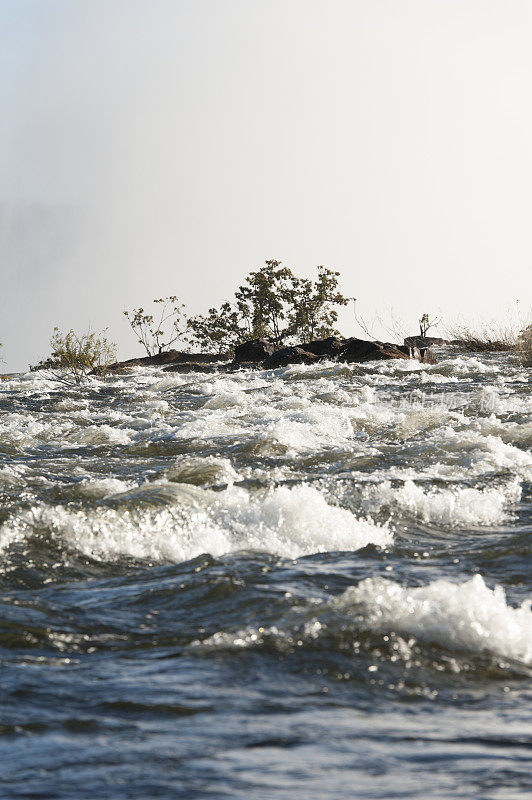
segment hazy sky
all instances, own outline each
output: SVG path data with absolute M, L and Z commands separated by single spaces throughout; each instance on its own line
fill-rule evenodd
M 532 1 L 492 0 L 190 0 L 0 0 L 0 335 L 7 370 L 22 369 L 46 355 L 53 326 L 98 329 L 107 325 L 123 356 L 141 354 L 120 312 L 165 294 L 178 294 L 193 313 L 227 299 L 247 272 L 276 257 L 303 275 L 321 263 L 342 271 L 344 293 L 358 296 L 358 312 L 370 320 L 376 308 L 386 319 L 392 310 L 415 333 L 421 312 L 440 313 L 445 319 L 504 316 L 518 298 L 523 308 L 530 308 L 532 279 Z M 359 334 L 350 311 L 342 317 L 345 335 Z

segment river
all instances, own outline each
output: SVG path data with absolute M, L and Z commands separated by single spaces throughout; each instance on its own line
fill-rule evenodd
M 531 371 L 518 366 L 507 354 L 470 356 L 441 350 L 436 366 L 403 361 L 303 366 L 212 375 L 166 373 L 160 368 L 142 368 L 77 387 L 63 384 L 45 371 L 14 376 L 0 384 L 0 796 L 7 798 L 221 798 L 263 800 L 339 800 L 357 798 L 475 798 L 509 800 L 531 796 L 532 627 L 531 597 L 532 449 Z

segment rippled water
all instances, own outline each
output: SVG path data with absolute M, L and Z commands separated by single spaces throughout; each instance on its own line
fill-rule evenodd
M 0 383 L 0 694 L 2 798 L 227 798 L 337 800 L 345 798 L 522 798 L 530 796 L 532 638 L 530 533 L 532 517 L 532 429 L 531 374 L 505 356 L 461 357 L 444 351 L 434 367 L 411 362 L 306 366 L 223 375 L 179 374 L 146 368 L 74 389 L 36 372 Z

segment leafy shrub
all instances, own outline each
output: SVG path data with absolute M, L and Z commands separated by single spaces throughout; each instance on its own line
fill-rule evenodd
M 78 335 L 72 329 L 64 334 L 56 327 L 50 342 L 52 351 L 49 357 L 30 369 L 33 371 L 39 369 L 59 370 L 60 372 L 55 375 L 58 379 L 79 384 L 91 373 L 102 375 L 106 374 L 111 363 L 116 360 L 115 350 L 116 346 L 108 341 L 105 335 L 105 331 L 99 334 L 92 332 Z
M 311 341 L 317 338 L 324 338 L 338 333 L 335 327 L 338 318 L 338 314 L 334 306 L 346 306 L 350 299 L 345 297 L 338 291 L 338 282 L 340 273 L 329 269 L 321 265 L 317 267 L 318 278 L 314 281 L 306 278 L 301 279 L 292 277 L 292 289 L 289 295 L 289 321 L 288 332 L 290 336 L 301 341 Z
M 268 260 L 263 267 L 249 273 L 244 282 L 236 291 L 234 304 L 224 303 L 219 309 L 211 308 L 207 316 L 199 315 L 188 320 L 189 341 L 205 349 L 220 352 L 229 352 L 245 340 L 268 337 L 278 347 L 288 341 L 303 342 L 337 333 L 334 327 L 338 316 L 335 306 L 348 304 L 348 300 L 338 290 L 339 273 L 322 266 L 317 267 L 317 280 L 296 277 L 291 270 L 275 260 Z
M 147 313 L 141 308 L 123 312 L 139 342 L 145 349 L 148 356 L 160 353 L 167 349 L 175 342 L 184 337 L 187 328 L 184 310 L 184 304 L 179 303 L 177 296 L 169 296 L 161 299 L 156 299 L 152 302 L 160 307 L 160 312 L 155 315 Z
M 243 339 L 238 312 L 232 307 L 230 303 L 226 302 L 218 309 L 210 308 L 207 315 L 198 315 L 188 320 L 188 340 L 198 346 L 203 351 L 209 352 L 214 351 L 218 353 L 230 353 Z

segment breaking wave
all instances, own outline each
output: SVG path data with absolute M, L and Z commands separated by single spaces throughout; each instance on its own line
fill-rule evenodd
M 521 484 L 515 480 L 500 488 L 493 487 L 480 489 L 457 487 L 444 489 L 438 488 L 423 489 L 412 480 L 406 480 L 402 486 L 394 489 L 390 481 L 366 489 L 364 495 L 363 508 L 373 513 L 378 512 L 385 508 L 410 514 L 420 519 L 425 523 L 433 523 L 453 527 L 491 526 L 502 522 L 508 518 L 510 510 L 521 499 Z
M 181 562 L 207 552 L 216 556 L 235 551 L 253 549 L 291 558 L 327 551 L 355 551 L 370 544 L 385 548 L 394 542 L 390 528 L 357 517 L 348 510 L 330 505 L 318 490 L 310 486 L 280 487 L 252 494 L 235 486 L 220 493 L 190 485 L 171 483 L 152 483 L 105 497 L 105 506 L 92 510 L 74 510 L 64 506 L 36 506 L 19 514 L 0 528 L 0 544 L 34 536 L 49 536 L 88 556 L 104 560 L 125 556 L 154 561 Z M 94 494 L 111 486 L 106 482 L 97 484 Z
M 440 579 L 424 587 L 404 587 L 392 581 L 380 578 L 369 578 L 350 588 L 335 602 L 337 608 L 356 617 L 358 623 L 380 632 L 392 631 L 440 645 L 452 651 L 483 652 L 520 661 L 527 665 L 532 664 L 532 614 L 530 601 L 524 601 L 518 609 L 508 605 L 503 587 L 497 586 L 492 590 L 487 587 L 480 574 L 463 583 L 455 583 Z
M 201 649 L 241 649 L 261 647 L 267 643 L 282 650 L 336 640 L 338 646 L 359 652 L 362 633 L 384 635 L 384 641 L 392 642 L 392 661 L 399 659 L 411 663 L 415 644 L 437 646 L 454 654 L 485 655 L 512 660 L 526 666 L 532 665 L 532 614 L 530 601 L 524 601 L 518 608 L 507 604 L 504 590 L 499 586 L 489 589 L 480 574 L 460 584 L 438 579 L 424 587 L 405 587 L 393 581 L 382 578 L 368 578 L 349 588 L 341 595 L 324 604 L 316 603 L 290 612 L 274 626 L 242 629 L 235 632 L 220 631 L 204 639 L 193 642 L 193 647 Z M 455 670 L 461 670 L 457 662 L 453 662 Z

